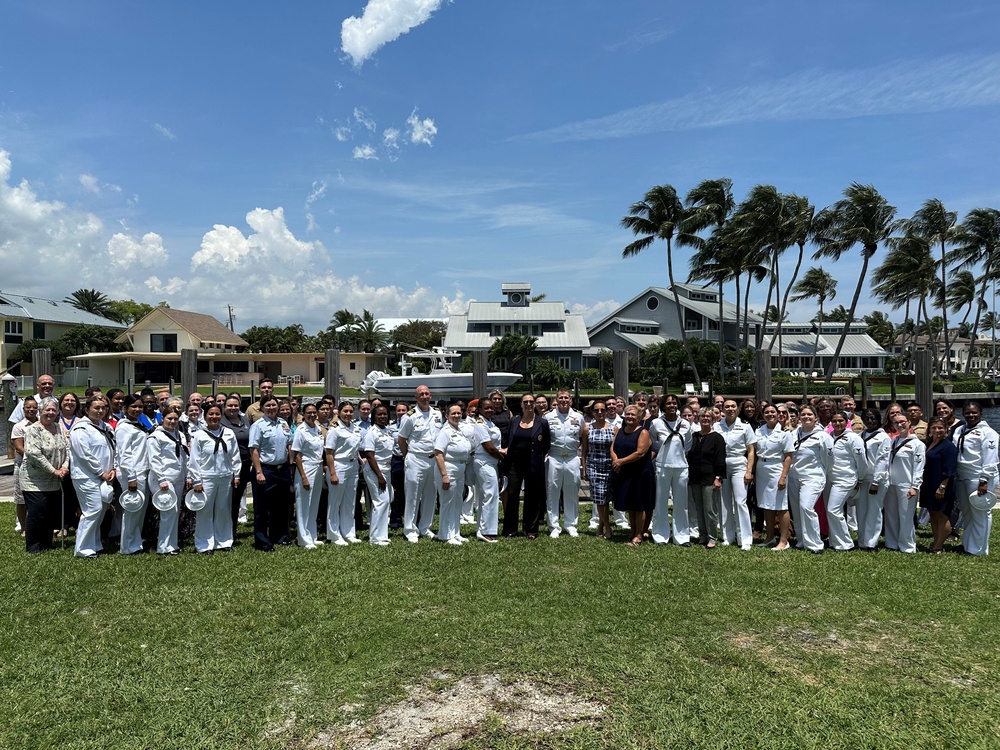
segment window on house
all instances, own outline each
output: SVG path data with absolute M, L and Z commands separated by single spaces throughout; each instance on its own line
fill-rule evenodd
M 701 321 L 698 319 L 687 318 L 685 322 L 685 326 L 687 330 L 700 330 L 702 327 Z
M 558 359 L 559 368 L 560 367 L 564 369 L 569 370 L 571 366 L 571 357 L 562 357 L 561 355 Z
M 353 361 L 349 363 L 349 369 L 352 370 L 356 370 L 356 362 L 353 362 Z
M 9 320 L 4 322 L 4 343 L 9 344 L 19 344 L 23 343 L 23 323 L 20 321 L 13 321 Z
M 719 322 L 714 320 L 708 320 L 708 330 L 719 331 Z
M 647 298 L 646 303 L 647 308 L 651 311 L 656 310 L 659 304 L 659 299 L 655 296 L 651 296 Z
M 33 322 L 33 339 L 45 339 L 45 332 L 46 328 L 44 322 Z
M 150 351 L 154 352 L 177 353 L 177 334 L 150 334 Z

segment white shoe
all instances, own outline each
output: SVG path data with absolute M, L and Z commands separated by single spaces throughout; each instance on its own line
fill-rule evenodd
M 497 541 L 496 537 L 491 538 L 485 535 L 480 532 L 477 532 L 477 539 L 484 542 L 491 543 L 496 543 Z
M 308 544 L 303 546 L 306 549 L 316 549 L 316 545 L 314 544 Z
M 579 534 L 576 527 L 567 527 L 565 530 L 569 536 L 573 538 L 578 538 Z
M 325 542 L 321 540 L 316 540 L 314 543 L 315 546 L 320 546 L 324 545 Z
M 347 541 L 352 544 L 357 543 L 361 543 L 362 540 L 361 540 L 355 536 L 347 536 Z
M 453 539 L 457 539 L 460 543 L 464 543 L 468 541 L 468 538 L 464 537 L 460 535 L 456 535 Z
M 561 532 L 559 528 L 555 528 L 550 531 L 549 536 L 554 539 L 559 537 Z
M 378 546 L 382 547 L 391 545 L 389 541 L 371 541 L 370 539 L 370 544 L 374 546 Z
M 408 542 L 413 543 L 418 543 L 418 535 L 414 532 L 410 532 L 412 533 L 405 534 L 404 537 Z
M 475 523 L 475 517 L 471 515 L 462 515 L 459 523 L 466 524 L 471 524 Z
M 435 534 L 428 529 L 424 532 L 422 534 L 423 537 L 429 539 L 433 539 L 435 538 Z
M 453 537 L 447 540 L 448 545 L 460 546 L 464 543 L 457 537 Z
M 342 538 L 338 538 L 332 542 L 337 546 L 349 546 L 349 542 Z
M 591 518 L 588 525 L 590 529 L 595 530 L 600 527 L 599 526 L 599 520 L 594 518 Z
M 15 533 L 20 533 L 22 530 L 22 526 L 19 520 L 15 520 L 15 527 L 14 529 Z

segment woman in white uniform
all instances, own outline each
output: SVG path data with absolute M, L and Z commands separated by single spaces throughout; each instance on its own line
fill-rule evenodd
M 164 555 L 179 555 L 178 529 L 179 515 L 179 505 L 183 501 L 184 493 L 191 485 L 187 478 L 188 449 L 178 428 L 179 422 L 179 414 L 171 408 L 163 417 L 162 423 L 148 437 L 149 466 L 148 485 L 150 493 L 154 495 L 161 490 L 172 489 L 177 498 L 177 502 L 172 509 L 159 511 L 159 525 L 157 547 L 157 553 Z
M 916 553 L 916 541 L 914 515 L 922 483 L 926 448 L 918 438 L 910 433 L 910 424 L 907 415 L 898 412 L 893 418 L 892 425 L 897 437 L 893 438 L 889 456 L 888 487 L 885 497 L 884 508 L 885 548 L 906 553 Z
M 481 503 L 478 519 L 477 540 L 495 544 L 498 524 L 499 501 L 498 465 L 505 455 L 501 446 L 501 431 L 492 423 L 493 406 L 489 398 L 480 398 L 479 403 L 479 414 L 474 431 L 473 446 L 473 458 L 477 487 Z
M 307 549 L 313 549 L 324 543 L 317 539 L 318 513 L 325 478 L 323 469 L 325 436 L 322 427 L 318 424 L 319 410 L 315 404 L 307 404 L 302 410 L 303 422 L 294 433 L 291 446 L 295 477 L 294 486 L 297 527 L 297 544 Z
M 987 555 L 989 550 L 989 538 L 992 526 L 992 510 L 977 510 L 968 500 L 972 494 L 982 495 L 996 490 L 998 483 L 998 433 L 982 420 L 982 408 L 977 402 L 968 402 L 962 412 L 966 424 L 955 431 L 953 440 L 958 450 L 957 477 L 957 498 L 961 509 L 964 526 L 962 544 L 965 552 L 974 555 Z
M 747 489 L 753 478 L 756 438 L 752 427 L 738 418 L 739 406 L 735 400 L 727 399 L 723 405 L 724 416 L 713 428 L 723 436 L 727 450 L 726 464 L 727 470 L 722 489 L 722 517 L 723 545 L 730 545 L 738 540 L 743 550 L 750 550 L 753 544 L 751 523 L 747 501 Z
M 112 488 L 115 477 L 115 451 L 114 436 L 102 419 L 108 405 L 103 396 L 95 395 L 86 400 L 85 416 L 74 423 L 70 433 L 71 463 L 71 478 L 79 502 L 81 515 L 78 523 L 74 556 L 93 559 L 103 549 L 101 541 L 100 528 L 107 506 L 111 499 L 107 489 L 102 494 L 102 484 Z M 101 498 L 106 495 L 108 504 Z
M 876 409 L 865 409 L 860 414 L 864 427 L 860 436 L 866 452 L 867 465 L 865 473 L 861 480 L 856 500 L 858 529 L 858 548 L 867 551 L 875 551 L 882 532 L 884 499 L 886 494 L 891 440 L 881 425 L 881 413 Z
M 436 480 L 439 487 L 440 512 L 437 539 L 453 545 L 460 545 L 467 540 L 460 535 L 460 524 L 461 506 L 465 488 L 465 472 L 470 460 L 473 445 L 462 430 L 463 415 L 459 405 L 455 404 L 448 407 L 446 414 L 446 423 L 435 438 L 434 449 L 436 468 Z
M 238 485 L 242 464 L 235 433 L 230 429 L 221 425 L 222 409 L 213 404 L 205 413 L 206 428 L 195 430 L 192 423 L 190 437 L 190 459 L 188 467 L 189 476 L 194 490 L 206 494 L 206 505 L 196 513 L 195 530 L 195 548 L 198 553 L 210 554 L 216 551 L 229 551 L 233 546 L 232 500 L 234 487 Z
M 350 402 L 341 402 L 338 411 L 338 417 L 328 431 L 325 446 L 327 469 L 329 473 L 329 493 L 327 523 L 327 540 L 339 546 L 360 542 L 355 533 L 354 508 L 356 488 L 358 479 L 358 452 L 362 436 L 360 426 L 353 422 L 354 408 Z
M 774 546 L 779 551 L 788 548 L 789 524 L 787 483 L 793 455 L 795 451 L 793 434 L 782 428 L 778 418 L 778 408 L 769 404 L 762 411 L 764 422 L 755 432 L 757 440 L 755 451 L 757 462 L 755 470 L 755 486 L 757 506 L 764 511 L 766 536 L 761 544 L 766 547 Z M 776 522 L 778 527 L 778 535 L 774 534 Z
M 817 413 L 812 406 L 802 406 L 799 411 L 799 426 L 794 435 L 794 453 L 789 474 L 788 491 L 789 504 L 795 508 L 795 520 L 799 548 L 804 548 L 815 554 L 821 554 L 824 548 L 820 533 L 819 519 L 815 506 L 828 481 L 833 462 L 831 437 L 818 423 Z
M 363 470 L 371 505 L 369 539 L 370 544 L 377 546 L 386 546 L 390 543 L 388 534 L 389 518 L 393 495 L 393 489 L 391 479 L 391 467 L 395 437 L 389 429 L 389 414 L 387 406 L 379 405 L 374 407 L 373 414 L 374 423 L 368 429 L 362 441 L 362 451 L 365 457 Z
M 142 494 L 143 500 L 142 507 L 132 511 L 123 510 L 120 550 L 121 554 L 129 555 L 143 552 L 142 530 L 149 498 L 147 482 L 149 468 L 148 447 L 148 433 L 144 425 L 138 421 L 143 408 L 141 396 L 129 395 L 124 400 L 124 418 L 119 420 L 115 429 L 119 477 L 119 481 L 125 484 L 128 491 Z
M 844 411 L 832 414 L 833 467 L 824 493 L 827 521 L 829 530 L 828 543 L 830 548 L 837 551 L 848 551 L 853 549 L 855 545 L 848 525 L 846 503 L 857 495 L 861 488 L 861 481 L 869 469 L 863 440 L 853 431 L 852 421 Z

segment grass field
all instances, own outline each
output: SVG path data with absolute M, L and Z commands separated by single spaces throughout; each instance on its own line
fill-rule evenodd
M 287 748 L 364 746 L 365 725 L 417 684 L 437 691 L 464 677 L 499 675 L 502 681 L 529 680 L 548 693 L 595 701 L 605 707 L 601 717 L 550 733 L 509 731 L 510 705 L 498 701 L 486 721 L 462 731 L 454 743 L 423 738 L 414 747 L 512 748 L 930 748 L 997 748 L 1000 744 L 1000 652 L 997 647 L 1000 580 L 997 558 L 859 553 L 812 555 L 761 550 L 639 547 L 604 542 L 591 535 L 453 547 L 428 541 L 410 546 L 394 535 L 391 547 L 285 548 L 269 555 L 252 552 L 243 526 L 238 548 L 228 555 L 73 559 L 68 551 L 28 557 L 13 531 L 13 506 L 0 506 L 3 583 L 0 736 L 1 748 Z

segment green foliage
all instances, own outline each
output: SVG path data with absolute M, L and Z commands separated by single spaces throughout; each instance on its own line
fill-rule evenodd
M 635 369 L 630 361 L 630 377 L 648 386 L 661 384 L 665 377 L 673 383 L 698 381 L 691 369 L 688 356 L 680 340 L 668 340 L 649 346 L 644 351 Z M 690 338 L 687 343 L 699 373 L 708 376 L 714 375 L 718 372 L 719 350 L 717 344 L 698 338 Z
M 558 361 L 545 357 L 538 357 L 531 368 L 532 379 L 536 388 L 550 389 L 570 386 L 573 381 L 573 375 L 567 370 L 559 366 Z
M 294 324 L 283 328 L 272 326 L 254 326 L 239 335 L 248 342 L 250 351 L 259 351 L 267 353 L 280 353 L 307 352 L 315 350 L 310 345 L 314 341 L 309 337 L 307 337 L 301 324 Z
M 84 324 L 79 324 L 69 329 L 61 338 L 54 340 L 31 340 L 23 342 L 10 355 L 12 359 L 30 362 L 32 357 L 32 351 L 36 349 L 50 349 L 53 364 L 65 362 L 70 356 L 95 352 L 106 352 L 127 351 L 129 347 L 116 344 L 114 340 L 120 334 L 119 330 L 103 326 Z
M 884 348 L 889 349 L 892 345 L 896 335 L 895 327 L 884 312 L 877 310 L 868 315 L 864 316 L 863 320 L 867 327 L 867 331 L 868 335 Z
M 491 367 L 498 367 L 498 361 L 502 358 L 507 360 L 511 371 L 525 373 L 524 365 L 534 352 L 537 347 L 537 338 L 517 332 L 513 332 L 499 337 L 490 348 L 488 356 Z
M 111 300 L 108 305 L 111 313 L 109 316 L 125 325 L 131 326 L 137 322 L 155 309 L 151 304 L 137 302 L 133 300 Z
M 424 349 L 430 349 L 436 346 L 441 346 L 448 326 L 442 321 L 410 320 L 391 331 L 391 343 L 393 348 L 398 350 L 403 344 Z
M 62 301 L 69 303 L 74 307 L 82 311 L 108 318 L 114 318 L 114 314 L 112 308 L 112 300 L 103 293 L 95 289 L 78 289 Z

